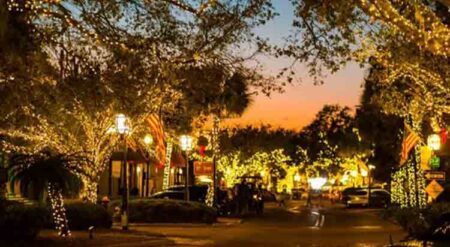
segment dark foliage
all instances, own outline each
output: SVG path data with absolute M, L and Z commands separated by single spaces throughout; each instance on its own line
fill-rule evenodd
M 73 230 L 88 230 L 89 226 L 93 226 L 96 228 L 111 228 L 112 224 L 112 213 L 108 212 L 106 208 L 101 205 L 89 203 L 81 202 L 66 203 L 66 211 L 70 229 Z
M 216 222 L 217 214 L 215 210 L 201 203 L 195 202 L 190 202 L 174 200 L 144 199 L 134 200 L 129 202 L 130 211 L 129 218 L 130 222 L 147 223 L 159 222 L 178 223 L 212 223 Z M 120 202 L 110 203 L 112 208 L 119 206 Z
M 15 240 L 22 240 L 33 239 L 39 234 L 40 230 L 44 227 L 46 220 L 50 217 L 48 212 L 44 207 L 31 205 L 25 205 L 18 203 L 5 201 L 0 199 L 0 239 Z
M 442 234 L 439 228 L 450 224 L 450 203 L 436 203 L 431 205 L 430 205 L 424 209 L 410 208 L 404 208 L 394 207 L 389 209 L 385 212 L 385 216 L 393 218 L 398 224 L 408 232 L 410 236 L 418 239 L 435 240 L 450 239 L 450 234 Z

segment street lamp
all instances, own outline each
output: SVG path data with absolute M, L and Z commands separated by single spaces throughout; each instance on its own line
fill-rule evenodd
M 117 114 L 115 123 L 116 130 L 119 134 L 124 146 L 123 154 L 122 173 L 123 177 L 122 182 L 122 207 L 121 209 L 122 213 L 121 218 L 122 230 L 128 230 L 128 213 L 129 209 L 128 202 L 129 196 L 127 168 L 127 150 L 126 135 L 129 131 L 129 127 L 127 124 L 127 117 L 123 114 Z
M 146 172 L 143 173 L 143 184 L 145 183 L 146 192 L 145 193 L 146 196 L 149 196 L 149 186 L 150 168 L 150 163 L 149 159 L 146 159 Z M 146 134 L 143 140 L 144 142 L 147 146 L 151 146 L 153 143 L 153 139 L 152 135 L 148 134 Z
M 327 179 L 322 177 L 315 177 L 317 178 L 312 178 L 308 179 L 308 181 L 311 185 L 312 189 L 317 190 L 321 189 L 323 185 L 327 182 Z
M 368 173 L 368 205 L 370 208 L 371 200 L 371 192 L 372 176 L 372 169 L 373 171 L 376 167 L 373 165 L 368 165 L 369 170 Z
M 185 195 L 186 201 L 189 201 L 190 197 L 189 196 L 189 187 L 188 189 L 189 183 L 189 152 L 192 148 L 192 137 L 191 137 L 187 135 L 182 135 L 180 138 L 180 145 L 182 150 L 185 151 L 186 161 L 186 166 L 185 185 Z
M 146 134 L 148 135 L 145 135 L 144 140 L 143 140 L 146 145 L 152 145 L 153 143 L 153 138 L 150 134 Z
M 434 151 L 438 151 L 440 149 L 441 145 L 441 140 L 439 135 L 437 134 L 430 134 L 427 139 L 427 143 L 428 147 L 429 147 Z

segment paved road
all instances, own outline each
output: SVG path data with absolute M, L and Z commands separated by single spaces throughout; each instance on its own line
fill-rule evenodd
M 380 211 L 372 209 L 347 209 L 337 206 L 328 206 L 309 210 L 302 206 L 300 202 L 290 202 L 286 208 L 279 208 L 276 204 L 268 205 L 263 217 L 251 217 L 244 219 L 242 223 L 229 225 L 219 224 L 212 226 L 193 225 L 173 226 L 156 225 L 152 226 L 136 226 L 132 229 L 152 234 L 163 236 L 177 245 L 186 246 L 368 246 L 383 246 L 389 244 L 390 234 L 395 242 L 405 237 L 405 233 L 397 226 L 381 219 L 379 215 Z

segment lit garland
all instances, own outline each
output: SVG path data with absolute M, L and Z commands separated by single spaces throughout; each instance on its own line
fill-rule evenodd
M 163 184 L 163 190 L 167 190 L 169 188 L 170 182 L 170 168 L 172 152 L 172 142 L 168 140 L 167 142 L 166 149 L 166 153 L 164 165 Z
M 280 177 L 279 170 L 287 170 L 285 164 L 290 161 L 290 157 L 284 154 L 283 149 L 277 149 L 269 153 L 265 152 L 257 152 L 247 159 L 242 159 L 242 155 L 240 151 L 234 152 L 227 155 L 223 155 L 217 162 L 217 169 L 221 174 L 225 182 L 227 187 L 231 187 L 240 182 L 240 177 L 248 175 L 259 175 L 268 171 L 271 172 L 270 176 Z
M 391 175 L 391 202 L 399 205 L 403 208 L 409 207 L 424 208 L 427 202 L 427 198 L 425 190 L 426 181 L 423 172 L 419 166 L 421 157 L 420 156 L 420 152 L 421 146 L 418 144 L 413 148 L 414 154 L 409 156 L 405 164 Z M 417 133 L 419 132 L 420 128 L 416 121 L 412 121 L 412 128 Z
M 395 29 L 406 41 L 413 42 L 424 49 L 428 50 L 438 55 L 442 55 L 446 57 L 450 54 L 450 30 L 429 8 L 423 4 L 413 0 L 401 1 L 407 8 L 403 12 L 409 13 L 414 19 L 408 19 L 408 17 L 400 13 L 395 7 L 395 0 L 394 2 L 386 0 L 358 0 L 359 5 L 364 12 L 374 20 L 379 20 L 390 27 Z
M 66 211 L 65 211 L 63 198 L 61 189 L 59 188 L 54 184 L 49 182 L 48 185 L 48 193 L 51 204 L 52 210 L 52 216 L 57 232 L 58 230 L 58 235 L 62 237 L 67 237 L 71 235 L 71 233 L 69 229 L 68 222 L 66 215 Z
M 209 185 L 208 186 L 207 194 L 205 200 L 205 204 L 210 207 L 213 207 L 214 201 L 214 191 L 213 186 Z

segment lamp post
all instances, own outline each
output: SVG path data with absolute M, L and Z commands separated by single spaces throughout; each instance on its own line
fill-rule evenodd
M 150 170 L 150 162 L 148 158 L 146 161 L 146 172 L 142 173 L 145 174 L 145 177 L 143 177 L 143 184 L 145 178 L 145 196 L 148 197 L 149 195 L 149 188 Z M 143 140 L 144 142 L 147 146 L 151 146 L 153 143 L 153 138 L 150 134 L 146 134 Z
M 374 165 L 368 165 L 368 205 L 370 208 L 371 204 L 371 193 L 372 177 L 372 170 L 376 169 Z
M 181 149 L 185 152 L 186 160 L 186 166 L 185 185 L 185 197 L 186 201 L 190 201 L 189 190 L 189 152 L 192 148 L 192 137 L 191 137 L 187 135 L 182 135 L 180 138 L 180 143 Z
M 129 131 L 129 127 L 127 125 L 127 117 L 123 114 L 116 114 L 116 130 L 120 137 L 123 143 L 123 154 L 122 173 L 123 177 L 122 182 L 122 195 L 121 220 L 122 230 L 128 230 L 128 215 L 129 207 L 128 203 L 129 195 L 128 183 L 127 166 L 127 150 L 126 135 Z

